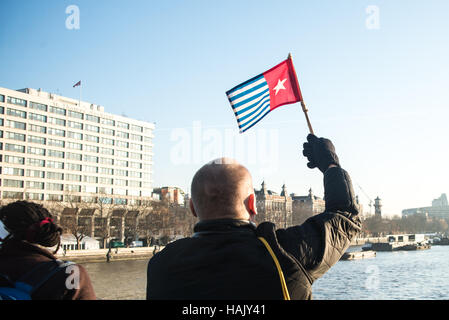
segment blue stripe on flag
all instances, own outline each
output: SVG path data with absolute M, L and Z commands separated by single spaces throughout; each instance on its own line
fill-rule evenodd
M 250 123 L 251 123 L 257 119 L 259 115 L 268 110 L 269 112 L 270 108 L 269 103 L 268 104 L 264 104 L 264 107 L 260 109 L 256 110 L 251 118 L 249 118 L 244 121 L 239 121 L 239 127 L 241 127 L 241 128 L 246 126 Z
M 234 92 L 240 89 L 257 81 L 263 78 L 264 78 L 263 74 L 260 74 L 238 85 L 231 89 L 226 92 L 227 96 L 231 95 Z
M 259 84 L 249 89 L 229 98 L 229 99 L 231 102 L 250 93 L 267 85 L 266 81 L 264 81 Z
M 240 130 L 242 133 L 248 130 L 249 129 L 265 117 L 271 110 L 268 110 L 267 112 L 256 121 L 249 126 L 243 129 L 241 127 Z
M 256 107 L 255 108 L 250 110 L 250 112 L 242 116 L 237 117 L 237 121 L 240 122 L 244 122 L 244 120 L 251 116 L 262 108 L 264 108 L 267 103 L 269 107 L 270 105 L 270 99 L 265 99 L 259 102 L 261 103 Z
M 247 103 L 252 101 L 252 100 L 256 99 L 270 91 L 269 90 L 267 87 L 267 89 L 248 98 L 235 104 L 232 104 L 232 106 L 234 109 Z
M 266 92 L 264 95 L 250 102 L 252 103 L 240 109 L 236 108 L 234 111 L 236 115 L 236 116 L 241 114 L 251 109 L 256 106 L 263 100 L 270 97 L 269 92 Z

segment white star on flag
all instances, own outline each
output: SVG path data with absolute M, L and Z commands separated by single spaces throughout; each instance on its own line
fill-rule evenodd
M 278 83 L 279 84 L 275 85 L 277 86 L 272 89 L 277 91 L 276 92 L 275 95 L 277 95 L 278 91 L 282 89 L 284 90 L 286 89 L 283 84 L 287 79 L 282 80 L 282 82 L 279 78 Z

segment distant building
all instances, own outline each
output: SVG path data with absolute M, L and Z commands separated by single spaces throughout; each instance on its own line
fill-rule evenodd
M 181 188 L 177 187 L 163 187 L 159 188 L 154 188 L 153 191 L 153 196 L 158 195 L 160 200 L 166 200 L 171 203 L 174 203 L 180 205 L 184 205 L 185 203 L 186 195 L 184 191 Z
M 419 213 L 420 214 L 424 214 L 431 218 L 449 218 L 449 206 L 446 194 L 443 193 L 440 197 L 432 201 L 432 206 L 406 209 L 402 210 L 402 216 L 404 217 L 415 214 Z
M 269 221 L 276 224 L 277 227 L 284 228 L 292 225 L 292 198 L 288 195 L 285 183 L 282 187 L 281 194 L 275 192 L 267 189 L 265 182 L 262 182 L 261 189 L 259 190 L 255 190 L 256 197 L 257 209 L 256 222 L 260 223 L 264 221 Z
M 303 224 L 307 219 L 312 216 L 321 213 L 325 211 L 325 201 L 319 197 L 315 196 L 311 188 L 310 188 L 307 196 L 299 196 L 293 193 L 291 195 L 293 202 L 293 225 Z

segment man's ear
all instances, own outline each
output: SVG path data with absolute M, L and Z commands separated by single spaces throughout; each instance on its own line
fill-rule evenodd
M 196 214 L 192 199 L 189 200 L 189 205 L 191 212 L 194 217 L 197 217 L 197 214 Z
M 247 209 L 251 216 L 255 216 L 257 213 L 256 202 L 256 198 L 254 194 L 255 193 L 253 193 L 249 195 L 247 203 Z

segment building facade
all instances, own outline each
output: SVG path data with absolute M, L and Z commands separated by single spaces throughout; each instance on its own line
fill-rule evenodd
M 154 124 L 108 113 L 101 106 L 29 88 L 18 90 L 0 88 L 0 196 L 3 203 L 20 199 L 45 202 L 86 203 L 102 202 L 106 204 L 133 205 L 145 198 L 150 198 L 152 189 L 153 143 Z
M 443 193 L 440 197 L 432 201 L 432 206 L 415 208 L 405 209 L 401 212 L 403 217 L 415 214 L 424 214 L 429 217 L 440 218 L 449 218 L 449 206 L 446 194 Z

